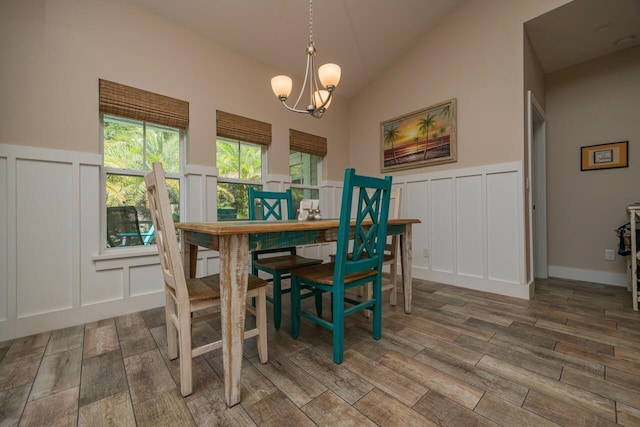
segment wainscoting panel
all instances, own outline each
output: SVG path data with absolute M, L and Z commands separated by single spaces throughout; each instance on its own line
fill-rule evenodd
M 431 254 L 432 263 L 431 268 L 435 271 L 450 273 L 454 273 L 454 260 L 455 250 L 454 245 L 455 233 L 454 224 L 455 214 L 453 202 L 454 200 L 454 179 L 451 177 L 431 180 L 431 231 L 432 241 L 438 243 L 432 245 Z
M 17 159 L 16 164 L 16 196 L 17 266 L 17 279 L 20 284 L 17 290 L 17 318 L 24 317 L 71 308 L 73 303 L 73 246 L 76 234 L 73 225 L 76 203 L 76 199 L 73 194 L 73 169 L 70 163 L 47 162 L 36 160 Z
M 502 281 L 516 284 L 524 282 L 524 276 L 523 227 L 521 198 L 519 189 L 520 183 L 518 174 L 513 172 L 487 173 L 487 229 L 488 279 Z
M 419 218 L 423 222 L 412 225 L 412 230 L 413 266 L 418 268 L 419 270 L 414 269 L 412 274 L 416 275 L 416 271 L 427 271 L 430 267 L 430 244 L 431 238 L 430 221 L 427 220 L 433 216 L 427 214 L 430 210 L 431 193 L 429 181 L 423 180 L 419 181 L 408 181 L 403 189 L 402 200 L 401 217 L 410 218 Z
M 482 175 L 456 177 L 456 262 L 458 274 L 481 278 L 485 276 L 485 265 L 483 229 L 483 188 Z
M 161 270 L 159 267 L 159 260 L 157 260 L 152 264 L 132 267 L 128 268 L 130 287 L 129 296 L 133 297 L 137 296 L 164 292 L 164 282 Z

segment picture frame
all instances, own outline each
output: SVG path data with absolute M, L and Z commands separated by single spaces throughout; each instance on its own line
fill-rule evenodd
M 442 102 L 380 123 L 380 147 L 381 173 L 398 170 L 423 167 L 440 164 L 457 162 L 457 140 L 456 136 L 457 116 L 457 102 L 456 97 Z
M 628 141 L 622 141 L 610 143 L 586 146 L 580 147 L 581 155 L 581 171 L 598 170 L 616 168 L 623 168 L 628 167 Z

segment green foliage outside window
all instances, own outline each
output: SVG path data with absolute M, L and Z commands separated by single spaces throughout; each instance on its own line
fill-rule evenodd
M 144 174 L 151 170 L 152 162 L 161 161 L 166 174 L 179 174 L 180 168 L 180 133 L 178 129 L 167 128 L 138 121 L 123 119 L 104 115 L 103 125 L 104 135 L 103 145 L 104 149 L 104 166 L 107 170 L 106 177 L 106 207 L 125 206 L 135 206 L 138 213 L 141 232 L 146 234 L 152 225 L 146 194 L 146 188 L 144 182 Z M 176 178 L 167 178 L 167 184 L 174 220 L 179 222 L 179 212 L 180 194 L 179 187 L 180 181 Z
M 219 181 L 217 187 L 218 220 L 248 219 L 248 191 L 249 185 L 260 190 L 262 178 L 262 150 L 261 146 L 233 140 L 217 139 L 216 146 L 216 161 L 219 172 Z
M 307 187 L 318 187 L 318 168 L 321 158 L 315 155 L 296 151 L 290 151 L 289 158 L 289 172 L 292 180 L 292 184 Z M 294 210 L 298 209 L 303 199 L 319 199 L 319 190 L 316 188 L 291 187 Z

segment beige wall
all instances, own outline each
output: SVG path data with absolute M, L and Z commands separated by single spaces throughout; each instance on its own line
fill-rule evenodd
M 634 47 L 605 57 L 547 75 L 546 84 L 546 112 L 548 124 L 547 148 L 549 265 L 579 269 L 605 271 L 626 274 L 625 260 L 619 257 L 613 262 L 604 260 L 605 248 L 617 249 L 617 241 L 613 231 L 620 225 L 627 222 L 626 205 L 640 200 L 640 96 L 640 47 Z M 629 168 L 590 171 L 580 171 L 580 147 L 584 146 L 629 140 Z
M 545 85 L 545 73 L 535 51 L 532 46 L 527 34 L 525 32 L 524 37 L 524 71 L 525 93 L 525 111 L 526 109 L 526 91 L 531 90 L 542 108 L 543 110 L 546 102 Z M 527 132 L 526 126 L 524 131 Z
M 522 1 L 502 0 L 467 0 L 462 2 L 435 28 L 399 59 L 351 102 L 350 109 L 350 156 L 352 165 L 361 171 L 372 174 L 380 173 L 380 122 L 420 109 L 451 98 L 457 98 L 458 120 L 458 162 L 454 163 L 397 173 L 398 175 L 499 163 L 523 159 L 524 104 L 523 99 L 523 22 L 535 17 L 567 2 L 566 0 Z
M 322 120 L 288 112 L 278 104 L 270 89 L 270 77 L 281 72 L 217 45 L 163 18 L 151 14 L 128 3 L 114 0 L 30 0 L 26 1 L 3 1 L 0 6 L 0 143 L 35 146 L 93 153 L 99 153 L 98 79 L 102 78 L 185 100 L 190 103 L 190 119 L 187 160 L 190 164 L 215 165 L 215 113 L 218 109 L 272 123 L 273 127 L 273 144 L 269 152 L 268 173 L 288 175 L 288 128 L 292 128 L 327 137 L 329 146 L 324 179 L 342 180 L 344 168 L 348 166 L 348 114 L 346 101 L 337 97 Z M 304 66 L 302 54 L 300 67 Z

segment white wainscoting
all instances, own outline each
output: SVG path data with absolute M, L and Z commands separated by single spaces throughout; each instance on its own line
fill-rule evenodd
M 533 293 L 533 283 L 527 283 L 525 277 L 523 195 L 522 182 L 522 164 L 517 162 L 406 176 L 394 177 L 394 184 L 403 186 L 402 217 L 421 219 L 421 223 L 413 226 L 413 277 L 436 281 L 463 287 L 522 298 L 529 298 Z
M 100 177 L 101 155 L 14 145 L 0 144 L 0 341 L 70 326 L 159 306 L 165 302 L 155 247 L 129 251 L 131 256 L 124 256 L 122 251 L 100 251 Z
M 0 144 L 0 341 L 116 316 L 163 305 L 164 299 L 161 276 L 155 246 L 121 250 L 102 250 L 100 233 L 101 155 L 95 154 Z M 532 287 L 524 282 L 522 191 L 522 175 L 520 162 L 478 168 L 396 177 L 393 185 L 404 187 L 402 216 L 422 219 L 413 229 L 413 273 L 414 277 L 526 298 Z M 217 168 L 187 164 L 184 180 L 182 217 L 187 221 L 216 221 L 216 200 Z M 338 218 L 342 189 L 342 181 L 322 181 L 320 192 L 322 215 L 327 218 Z M 220 270 L 217 251 L 200 250 L 198 264 L 198 275 L 213 274 Z M 327 260 L 335 250 L 334 244 L 301 248 L 300 254 Z M 289 186 L 289 176 L 269 175 L 266 188 L 281 191 Z

